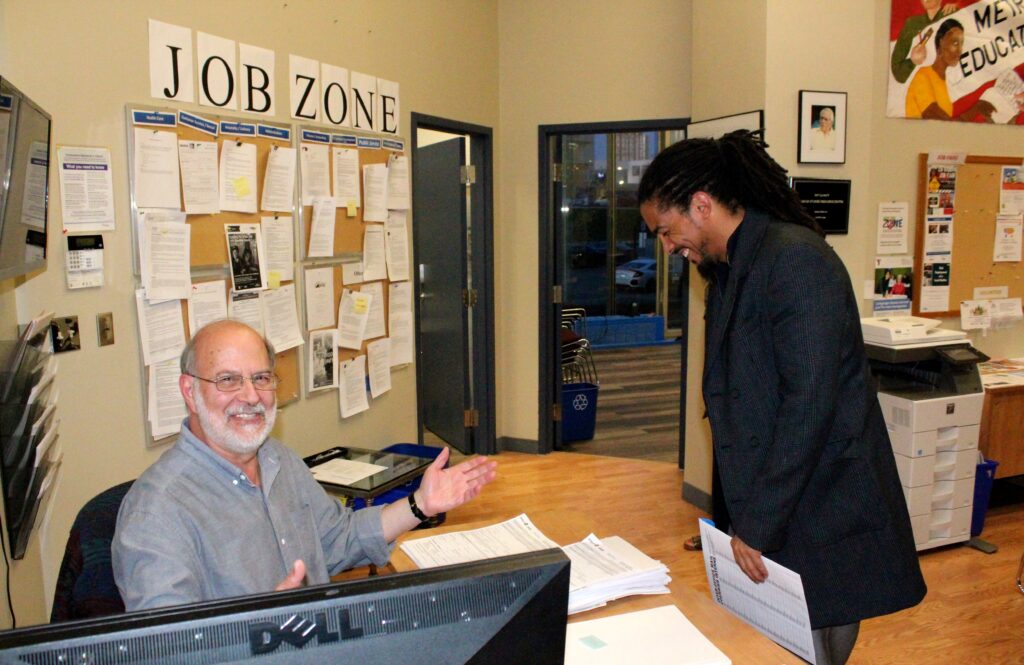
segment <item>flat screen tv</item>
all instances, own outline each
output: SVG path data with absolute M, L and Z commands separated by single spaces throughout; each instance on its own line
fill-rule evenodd
M 0 633 L 0 663 L 116 663 L 120 665 L 142 663 L 361 663 L 414 665 L 524 663 L 543 665 L 564 662 L 570 562 L 561 550 L 553 549 L 470 563 L 265 594 L 73 622 L 33 627 Z
M 6 79 L 0 76 L 0 279 L 7 279 L 45 268 L 48 213 L 48 190 L 50 157 L 51 119 L 49 114 L 33 102 Z

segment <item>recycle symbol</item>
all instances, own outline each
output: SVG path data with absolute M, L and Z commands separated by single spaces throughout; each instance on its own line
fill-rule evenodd
M 579 411 L 585 411 L 588 405 L 588 400 L 585 394 L 577 394 L 574 398 L 572 403 L 574 410 Z

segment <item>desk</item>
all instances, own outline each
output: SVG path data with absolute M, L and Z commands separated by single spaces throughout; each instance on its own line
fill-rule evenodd
M 979 436 L 979 448 L 987 458 L 999 462 L 995 477 L 1002 478 L 1024 474 L 1024 385 L 986 387 Z
M 303 458 L 307 466 L 311 468 L 334 459 L 347 459 L 386 467 L 385 469 L 354 483 L 342 485 L 320 481 L 321 485 L 330 492 L 353 498 L 361 498 L 369 505 L 379 496 L 390 490 L 410 482 L 422 475 L 433 461 L 431 458 L 398 454 L 379 450 L 374 450 L 352 447 L 335 447 Z
M 570 623 L 673 604 L 677 606 L 697 628 L 737 665 L 748 663 L 761 663 L 797 665 L 803 661 L 774 643 L 672 574 L 674 580 L 669 584 L 670 594 L 654 596 L 632 596 L 613 601 L 604 607 L 574 615 L 568 618 Z M 562 546 L 580 541 L 593 531 L 599 531 L 594 521 L 587 516 L 561 510 L 552 510 L 529 514 L 531 521 L 547 536 Z M 515 515 L 510 514 L 496 515 L 494 519 L 471 522 L 458 522 L 458 512 L 454 511 L 445 525 L 425 532 L 420 531 L 408 532 L 398 542 L 450 532 L 472 529 L 502 521 Z M 416 569 L 415 565 L 397 546 L 392 555 L 391 562 L 395 570 L 402 572 Z

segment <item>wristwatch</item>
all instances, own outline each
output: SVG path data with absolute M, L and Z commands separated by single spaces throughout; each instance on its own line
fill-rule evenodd
M 414 492 L 408 495 L 408 501 L 411 512 L 420 522 L 425 522 L 429 520 L 428 516 L 424 514 L 422 510 L 417 505 Z

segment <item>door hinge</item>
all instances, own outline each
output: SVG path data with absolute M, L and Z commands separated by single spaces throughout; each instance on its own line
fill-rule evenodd
M 558 183 L 562 181 L 562 163 L 553 163 L 552 166 L 552 182 Z
M 468 409 L 464 411 L 464 426 L 468 428 L 471 427 L 479 427 L 479 412 L 475 409 Z
M 562 285 L 557 285 L 553 287 L 552 300 L 553 304 L 562 304 L 563 290 Z
M 476 289 L 462 289 L 462 300 L 465 307 L 477 306 L 478 297 L 478 293 Z
M 476 167 L 473 165 L 464 165 L 460 167 L 460 180 L 462 185 L 471 185 L 476 183 Z
M 554 403 L 552 410 L 552 415 L 553 421 L 558 422 L 562 421 L 562 407 L 561 403 Z

